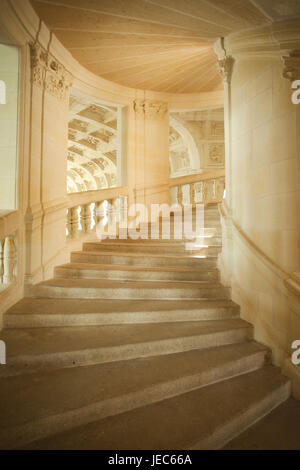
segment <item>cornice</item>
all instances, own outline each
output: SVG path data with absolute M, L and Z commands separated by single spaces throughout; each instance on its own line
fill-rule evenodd
M 300 49 L 300 18 L 283 21 L 279 21 L 266 25 L 241 31 L 240 32 L 231 34 L 225 38 L 225 46 L 227 53 L 240 58 L 244 58 L 246 57 L 250 59 L 273 57 L 278 57 L 281 55 L 288 54 L 292 51 Z

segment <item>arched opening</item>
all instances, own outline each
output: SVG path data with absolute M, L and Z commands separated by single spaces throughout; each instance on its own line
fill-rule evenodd
M 170 161 L 170 177 L 176 177 L 224 168 L 225 164 L 224 125 L 224 112 L 223 108 L 217 108 L 213 109 L 207 109 L 184 111 L 174 111 L 170 113 L 169 155 Z
M 17 180 L 18 162 L 17 158 L 18 150 L 18 103 L 19 59 L 19 51 L 17 47 L 0 44 L 0 211 L 8 211 L 17 209 Z
M 110 105 L 101 102 L 95 98 L 80 93 L 76 90 L 72 90 L 70 98 L 69 113 L 68 146 L 67 168 L 68 172 L 67 185 L 67 192 L 70 193 L 109 188 L 119 186 L 124 182 L 124 172 L 121 171 L 124 166 L 125 153 L 122 138 L 122 126 L 123 114 L 122 107 L 118 105 Z

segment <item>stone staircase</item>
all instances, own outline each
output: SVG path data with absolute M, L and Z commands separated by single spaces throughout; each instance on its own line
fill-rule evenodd
M 84 243 L 82 251 L 71 253 L 71 263 L 56 268 L 53 279 L 32 287 L 29 295 L 8 311 L 4 318 L 5 328 L 0 334 L 7 344 L 7 365 L 0 368 L 0 448 L 53 449 L 200 449 L 220 448 L 287 399 L 290 394 L 290 383 L 271 363 L 268 349 L 254 341 L 252 326 L 239 318 L 239 307 L 230 300 L 230 290 L 221 285 L 217 268 L 217 256 L 221 249 L 220 223 L 216 205 L 206 209 L 205 245 L 197 246 L 197 240 L 187 251 L 185 241 L 168 240 L 108 240 Z

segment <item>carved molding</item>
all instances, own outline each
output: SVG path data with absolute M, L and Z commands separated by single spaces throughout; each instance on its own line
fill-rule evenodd
M 219 59 L 218 62 L 219 71 L 222 77 L 224 83 L 230 83 L 233 69 L 234 60 L 232 56 L 226 56 L 222 59 Z
M 146 100 L 135 100 L 133 104 L 134 110 L 138 115 L 144 115 L 146 118 L 151 119 L 160 119 L 164 117 L 168 111 L 168 104 L 165 102 L 154 101 Z
M 48 52 L 38 43 L 30 44 L 31 58 L 32 82 L 43 88 L 52 95 L 62 100 L 66 100 L 69 94 L 69 90 L 72 85 L 72 75 L 67 71 L 63 65 L 58 62 L 52 54 Z
M 294 55 L 292 54 L 288 56 L 282 56 L 283 67 L 283 71 L 282 73 L 283 77 L 292 81 L 299 79 L 300 79 L 300 54 L 298 51 L 298 53 Z

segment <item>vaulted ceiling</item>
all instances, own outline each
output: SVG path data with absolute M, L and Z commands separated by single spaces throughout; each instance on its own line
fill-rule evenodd
M 221 79 L 217 68 L 213 45 L 216 39 L 232 33 L 296 15 L 300 15 L 300 0 L 32 0 L 32 4 L 40 17 L 56 35 L 63 44 L 82 65 L 99 76 L 126 86 L 157 91 L 186 93 L 215 90 L 222 87 Z

